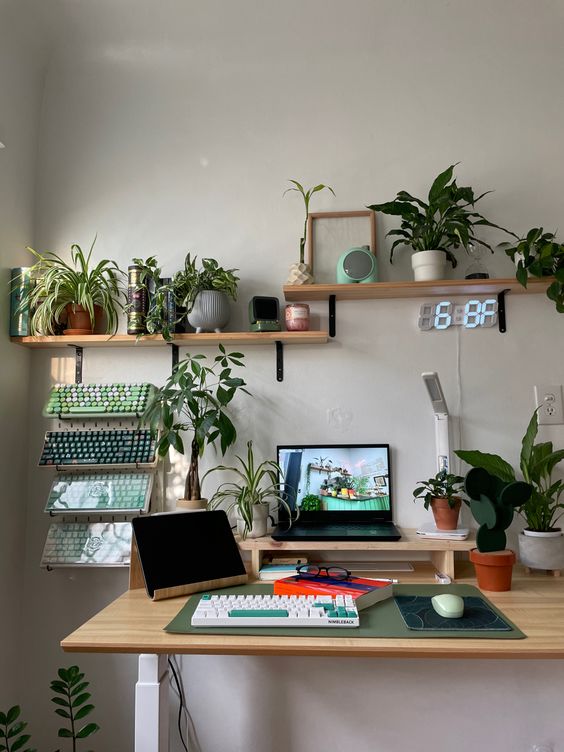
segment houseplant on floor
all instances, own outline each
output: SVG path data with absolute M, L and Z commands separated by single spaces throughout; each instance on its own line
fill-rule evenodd
M 22 309 L 28 307 L 34 311 L 31 320 L 31 330 L 33 334 L 48 335 L 56 334 L 60 328 L 60 324 L 66 313 L 67 328 L 63 332 L 68 335 L 92 334 L 98 319 L 105 313 L 106 332 L 116 334 L 118 322 L 117 310 L 123 310 L 126 296 L 122 281 L 125 276 L 114 261 L 104 259 L 94 266 L 91 263 L 92 252 L 96 241 L 96 237 L 86 255 L 78 244 L 71 245 L 71 263 L 67 262 L 55 253 L 49 251 L 43 254 L 28 248 L 37 260 L 29 272 L 36 282 L 23 297 L 20 305 Z
M 196 329 L 196 333 L 207 331 L 221 332 L 228 323 L 230 316 L 229 298 L 235 301 L 237 296 L 237 286 L 239 279 L 234 273 L 238 269 L 223 269 L 215 259 L 207 258 L 202 259 L 201 267 L 197 268 L 197 257 L 192 258 L 188 253 L 185 259 L 184 268 L 175 274 L 173 278 L 174 292 L 177 304 L 186 310 L 189 323 Z
M 517 510 L 526 523 L 526 528 L 519 535 L 519 551 L 521 563 L 530 568 L 558 571 L 564 567 L 564 537 L 557 523 L 563 512 L 564 506 L 560 501 L 564 488 L 564 482 L 560 479 L 553 481 L 552 475 L 556 467 L 564 458 L 564 450 L 554 450 L 552 442 L 535 443 L 538 432 L 538 409 L 533 414 L 521 443 L 520 470 L 525 482 L 531 486 L 531 495 Z M 516 473 L 510 464 L 497 455 L 487 454 L 477 451 L 466 451 L 460 450 L 455 453 L 472 466 L 482 468 L 495 474 L 505 482 L 513 482 L 516 478 Z
M 527 234 L 515 243 L 504 242 L 499 245 L 516 264 L 516 277 L 522 286 L 526 288 L 529 276 L 540 278 L 554 275 L 555 279 L 547 289 L 547 297 L 555 303 L 556 308 L 559 313 L 564 313 L 564 244 L 557 241 L 554 233 L 547 232 L 541 227 L 529 230 Z
M 470 246 L 478 244 L 494 252 L 490 245 L 475 235 L 476 228 L 482 226 L 492 227 L 506 231 L 491 222 L 475 211 L 475 204 L 491 191 L 475 196 L 472 188 L 459 186 L 453 176 L 456 163 L 437 176 L 430 189 L 426 201 L 415 197 L 405 191 L 400 191 L 393 201 L 368 206 L 371 210 L 401 217 L 401 227 L 388 232 L 386 237 L 397 237 L 390 249 L 390 263 L 396 247 L 402 245 L 410 247 L 413 251 L 412 265 L 416 282 L 443 279 L 447 260 L 455 269 L 457 262 L 453 250 L 461 246 L 468 250 Z
M 307 225 L 310 201 L 314 194 L 323 190 L 328 190 L 335 196 L 334 189 L 327 185 L 319 184 L 307 189 L 306 189 L 296 180 L 291 179 L 288 181 L 294 185 L 284 191 L 284 195 L 289 192 L 298 192 L 303 198 L 305 209 L 305 217 L 303 231 L 299 244 L 299 262 L 293 264 L 290 268 L 290 273 L 286 284 L 291 285 L 312 284 L 314 280 L 310 266 L 305 263 L 305 249 L 307 237 Z
M 186 476 L 184 498 L 177 501 L 180 508 L 201 509 L 206 507 L 207 499 L 202 499 L 199 475 L 199 461 L 208 445 L 215 445 L 219 439 L 222 455 L 236 440 L 236 429 L 228 415 L 226 409 L 238 391 L 248 393 L 242 378 L 232 376 L 232 365 L 242 367 L 243 354 L 236 352 L 227 353 L 223 345 L 219 345 L 220 352 L 214 359 L 212 365 L 205 365 L 206 356 L 199 354 L 187 357 L 180 361 L 163 387 L 157 388 L 152 395 L 142 420 L 149 423 L 154 432 L 162 429 L 157 445 L 158 455 L 165 456 L 171 447 L 182 454 L 186 453 L 181 433 L 188 431 L 192 433 L 189 468 Z
M 414 501 L 423 498 L 425 510 L 431 507 L 437 529 L 442 530 L 457 530 L 459 514 L 462 500 L 460 494 L 463 488 L 464 478 L 447 472 L 443 470 L 436 474 L 436 476 L 425 481 L 420 481 L 413 493 Z
M 238 534 L 244 539 L 247 537 L 258 538 L 266 535 L 270 504 L 282 505 L 288 513 L 288 518 L 291 519 L 291 511 L 282 494 L 284 485 L 281 481 L 283 471 L 275 461 L 267 460 L 257 464 L 255 460 L 252 441 L 248 441 L 246 459 L 237 455 L 238 467 L 220 465 L 208 471 L 202 479 L 202 483 L 209 474 L 219 471 L 230 472 L 237 476 L 236 480 L 223 482 L 217 489 L 208 503 L 209 509 L 224 508 L 227 514 L 235 510 Z

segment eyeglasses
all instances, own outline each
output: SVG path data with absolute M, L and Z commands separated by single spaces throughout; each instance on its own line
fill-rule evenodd
M 345 568 L 337 566 L 321 566 L 314 564 L 306 564 L 296 567 L 297 574 L 300 576 L 324 576 L 339 580 L 348 580 L 351 576 L 351 572 Z

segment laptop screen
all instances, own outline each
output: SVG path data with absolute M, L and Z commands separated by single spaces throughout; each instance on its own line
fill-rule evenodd
M 385 444 L 363 445 L 278 446 L 278 461 L 283 473 L 284 497 L 293 513 L 299 508 L 301 519 L 314 519 L 321 513 L 334 518 L 342 516 L 366 517 L 392 520 L 392 511 L 389 445 Z M 281 517 L 287 516 L 281 507 Z

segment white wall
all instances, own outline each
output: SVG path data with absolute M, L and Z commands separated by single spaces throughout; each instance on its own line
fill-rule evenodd
M 400 187 L 420 195 L 437 172 L 459 159 L 460 183 L 497 191 L 483 201 L 482 210 L 495 221 L 521 232 L 538 223 L 552 229 L 562 225 L 564 107 L 560 95 L 564 61 L 561 50 L 563 2 L 427 0 L 269 2 L 108 2 L 63 4 L 59 42 L 46 79 L 38 168 L 37 246 L 63 250 L 73 241 L 87 245 L 98 232 L 97 256 L 116 258 L 124 268 L 132 257 L 157 253 L 169 273 L 179 267 L 186 249 L 240 268 L 242 281 L 232 327 L 244 327 L 246 303 L 252 294 L 279 294 L 289 265 L 296 257 L 302 210 L 294 194 L 281 198 L 288 177 L 332 184 L 338 196 L 320 195 L 313 209 L 354 209 L 392 197 Z M 237 417 L 241 442 L 251 436 L 268 456 L 278 443 L 388 441 L 392 446 L 398 523 L 414 527 L 427 516 L 410 498 L 415 481 L 435 472 L 432 416 L 420 377 L 420 371 L 438 369 L 451 410 L 462 417 L 464 447 L 500 452 L 515 462 L 520 438 L 532 410 L 534 382 L 563 383 L 562 319 L 543 296 L 508 298 L 508 330 L 420 333 L 415 325 L 420 300 L 338 303 L 338 337 L 324 347 L 287 347 L 284 384 L 276 383 L 271 348 L 248 348 L 246 376 L 254 397 L 238 399 Z M 184 661 L 189 700 L 207 752 L 244 750 L 308 752 L 335 737 L 334 748 L 385 752 L 493 749 L 527 752 L 533 742 L 551 739 L 564 750 L 559 701 L 564 686 L 559 667 L 551 664 L 295 660 L 187 657 Z M 42 744 L 52 737 L 53 721 L 41 702 L 45 682 L 68 657 L 61 655 L 56 642 L 125 587 L 125 575 L 116 572 L 46 573 L 37 569 L 47 526 L 42 510 L 49 481 L 35 466 L 45 425 L 39 414 L 48 388 L 72 363 L 59 352 L 33 354 L 26 579 L 26 669 L 38 677 L 28 692 Z M 126 657 L 78 656 L 96 683 L 101 750 L 131 747 L 133 659 Z M 87 351 L 84 374 L 88 380 L 146 379 L 162 383 L 169 367 L 168 352 Z M 382 277 L 408 278 L 409 256 L 390 269 L 384 235 L 393 223 L 378 217 Z M 511 270 L 508 260 L 486 261 L 499 275 Z M 326 309 L 320 305 L 314 310 L 326 327 Z M 461 392 L 456 388 L 459 345 Z M 563 428 L 555 428 L 551 436 L 562 442 Z M 40 610 L 41 630 L 31 620 Z
M 47 36 L 39 37 L 40 15 L 32 2 L 1 0 L 0 5 L 0 140 L 6 147 L 0 150 L 0 319 L 0 474 L 2 489 L 0 495 L 0 599 L 2 614 L 0 621 L 0 709 L 20 700 L 18 661 L 25 538 L 27 441 L 27 406 L 29 375 L 29 353 L 9 342 L 9 300 L 10 268 L 27 264 L 26 245 L 33 242 L 33 219 L 38 127 L 45 43 Z

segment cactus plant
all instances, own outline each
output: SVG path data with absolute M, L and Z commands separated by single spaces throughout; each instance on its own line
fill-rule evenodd
M 513 481 L 508 483 L 493 475 L 483 468 L 475 467 L 468 472 L 465 479 L 465 491 L 469 498 L 465 503 L 469 506 L 473 516 L 480 526 L 476 538 L 477 547 L 480 552 L 490 552 L 504 550 L 506 546 L 506 530 L 512 522 L 515 508 L 520 507 L 527 502 L 531 495 L 532 489 L 531 485 L 522 481 Z

